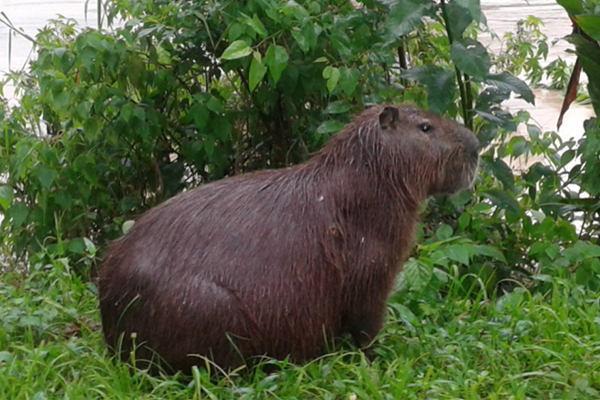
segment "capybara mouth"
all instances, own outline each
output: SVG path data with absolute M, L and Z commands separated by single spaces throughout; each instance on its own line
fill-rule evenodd
M 461 177 L 460 184 L 457 191 L 468 189 L 472 188 L 476 179 L 480 160 L 479 153 L 479 142 L 476 136 L 468 129 L 464 128 L 459 134 L 464 136 L 464 142 L 465 140 L 464 148 L 461 155 L 465 161 L 462 165 Z

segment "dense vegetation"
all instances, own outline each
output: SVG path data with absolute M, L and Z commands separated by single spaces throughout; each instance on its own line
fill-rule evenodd
M 545 65 L 548 44 L 535 17 L 522 21 L 516 34 L 506 36 L 506 53 L 494 56 L 476 39 L 486 25 L 477 0 L 430 1 L 426 0 L 305 1 L 193 2 L 178 0 L 113 0 L 102 4 L 106 21 L 122 20 L 121 27 L 104 30 L 82 29 L 70 20 L 54 20 L 34 38 L 37 56 L 26 72 L 8 75 L 21 100 L 17 107 L 0 102 L 0 211 L 3 215 L 0 243 L 7 260 L 0 281 L 0 399 L 82 398 L 466 398 L 596 398 L 600 389 L 600 158 L 600 127 L 596 118 L 585 121 L 583 139 L 566 141 L 553 132 L 542 132 L 523 111 L 512 115 L 500 104 L 514 94 L 534 103 L 531 87 L 549 81 L 552 88 L 566 88 L 568 98 L 578 95 L 568 66 L 560 61 Z M 432 111 L 462 120 L 479 138 L 482 153 L 481 172 L 474 191 L 428 202 L 418 234 L 418 243 L 390 303 L 389 321 L 378 341 L 377 358 L 372 363 L 350 345 L 342 344 L 326 357 L 301 367 L 277 363 L 278 372 L 266 374 L 260 365 L 252 374 L 210 380 L 201 368 L 191 378 L 151 378 L 142 371 L 132 372 L 108 357 L 100 334 L 93 268 L 107 241 L 120 236 L 138 214 L 184 189 L 242 172 L 298 164 L 325 142 L 368 103 L 412 101 Z M 600 3 L 596 0 L 560 0 L 579 29 L 569 38 L 579 59 L 574 74 L 582 67 L 589 81 L 582 96 L 600 112 Z M 515 173 L 509 165 L 516 160 L 531 160 L 525 170 Z M 527 135 L 514 134 L 523 125 Z

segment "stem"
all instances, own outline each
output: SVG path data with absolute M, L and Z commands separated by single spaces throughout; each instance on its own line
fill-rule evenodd
M 98 30 L 101 30 L 102 28 L 102 9 L 101 11 L 102 4 L 102 0 L 98 0 L 97 3 L 97 18 Z
M 404 71 L 408 69 L 408 63 L 407 63 L 405 47 L 403 43 L 400 43 L 397 50 L 398 51 L 398 55 L 399 63 L 401 70 Z
M 455 65 L 455 71 L 461 98 L 461 106 L 465 125 L 472 130 L 473 126 L 472 118 L 470 114 L 472 107 L 472 94 L 470 88 L 470 78 L 464 73 L 467 88 L 465 88 L 465 83 L 463 80 L 463 76 L 457 67 Z M 444 22 L 450 45 L 453 45 L 454 39 L 450 27 L 449 19 L 447 13 L 445 0 L 441 0 L 442 15 Z
M 473 130 L 473 96 L 471 86 L 471 81 L 470 76 L 464 73 L 464 78 L 466 97 L 466 102 L 467 106 L 465 111 L 468 113 L 465 116 L 465 125 L 471 130 Z
M 398 60 L 400 67 L 400 74 L 401 74 L 408 69 L 408 64 L 407 62 L 405 48 L 404 43 L 400 43 L 397 50 L 398 54 Z M 406 87 L 406 86 L 409 82 L 404 79 L 400 78 L 400 81 L 402 85 Z

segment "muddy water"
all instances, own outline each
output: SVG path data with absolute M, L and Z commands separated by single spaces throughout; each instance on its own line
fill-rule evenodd
M 488 23 L 489 28 L 501 37 L 507 32 L 515 30 L 518 21 L 532 14 L 544 22 L 542 32 L 548 36 L 548 41 L 550 45 L 547 63 L 560 57 L 572 65 L 576 58 L 573 54 L 566 51 L 573 47 L 562 38 L 570 34 L 573 29 L 567 14 L 554 0 L 482 0 L 481 4 Z M 533 123 L 537 123 L 544 131 L 555 130 L 563 99 L 562 92 L 539 89 L 534 90 L 536 97 L 535 105 L 529 104 L 522 100 L 513 99 L 505 104 L 513 111 L 524 109 L 531 114 Z M 584 120 L 593 116 L 593 111 L 590 106 L 584 106 L 577 104 L 572 104 L 564 119 L 559 133 L 563 139 L 580 138 L 583 133 L 582 124 Z M 502 50 L 500 42 L 492 39 L 489 44 L 491 50 L 497 53 Z
M 0 15 L 0 19 L 4 21 L 7 17 L 15 28 L 22 30 L 32 38 L 46 25 L 48 20 L 57 18 L 61 16 L 74 19 L 83 26 L 97 26 L 97 0 L 0 0 L 0 11 L 7 16 Z M 13 32 L 4 24 L 0 22 L 0 77 L 10 71 L 20 71 L 27 63 L 32 54 L 32 45 L 31 41 L 18 33 Z M 13 89 L 10 84 L 4 91 L 4 96 L 10 100 L 13 96 Z M 86 1 L 88 6 L 86 11 Z

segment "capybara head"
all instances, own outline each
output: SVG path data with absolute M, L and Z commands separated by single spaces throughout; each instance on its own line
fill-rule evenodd
M 98 283 L 104 335 L 110 348 L 128 361 L 134 352 L 137 366 L 156 365 L 186 372 L 208 360 L 227 370 L 262 356 L 301 362 L 324 353 L 328 340 L 348 333 L 360 347 L 374 340 L 384 321 L 387 297 L 409 253 L 420 204 L 426 197 L 468 188 L 474 180 L 478 163 L 478 141 L 471 132 L 452 121 L 422 111 L 411 105 L 368 108 L 306 163 L 289 168 L 235 176 L 181 194 L 142 215 L 124 238 L 112 243 L 99 271 Z
M 377 164 L 380 170 L 391 171 L 397 179 L 397 184 L 405 185 L 419 199 L 436 195 L 453 193 L 471 186 L 477 173 L 479 142 L 471 131 L 455 122 L 437 115 L 428 113 L 412 105 L 405 105 L 400 107 L 392 106 L 383 107 L 375 106 L 371 107 L 355 120 L 354 125 L 346 129 L 333 139 L 325 151 L 335 152 L 336 148 L 342 148 L 339 142 L 361 141 L 364 151 L 371 157 L 377 158 Z M 344 159 L 343 154 L 335 155 Z

